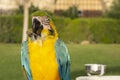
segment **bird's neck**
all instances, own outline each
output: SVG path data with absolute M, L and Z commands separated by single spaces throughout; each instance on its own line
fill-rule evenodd
M 58 38 L 57 36 L 48 35 L 44 34 L 41 34 L 41 38 L 39 35 L 36 39 L 34 39 L 30 37 L 29 36 L 28 41 L 32 43 L 39 44 L 41 46 L 49 45 L 50 44 L 54 44 Z

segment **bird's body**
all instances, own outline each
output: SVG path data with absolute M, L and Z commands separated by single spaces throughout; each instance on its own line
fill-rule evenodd
M 31 71 L 33 75 L 32 74 L 33 80 L 39 80 L 37 79 L 42 80 L 60 80 L 59 72 L 58 69 L 58 65 L 56 57 L 55 47 L 54 46 L 56 45 L 54 45 L 56 41 L 56 39 L 54 38 L 48 38 L 47 40 L 43 41 L 40 40 L 40 39 L 36 41 L 30 41 L 29 39 L 28 44 L 28 46 L 29 50 L 28 48 L 29 55 L 30 65 Z
M 56 29 L 55 31 L 55 27 L 51 21 L 49 22 L 48 18 L 47 17 L 42 15 L 42 18 L 41 16 L 35 17 L 37 16 L 33 17 L 33 30 L 28 37 L 28 40 L 24 42 L 23 43 L 21 53 L 21 59 L 22 65 L 26 75 L 27 79 L 28 80 L 70 80 L 70 70 L 69 72 L 70 66 L 70 59 L 69 57 L 67 48 L 63 42 L 58 39 L 58 35 Z

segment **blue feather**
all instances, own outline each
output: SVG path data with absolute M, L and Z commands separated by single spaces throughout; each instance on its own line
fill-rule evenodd
M 63 80 L 70 80 L 70 58 L 67 47 L 65 46 L 67 45 L 63 44 L 65 43 L 59 40 L 58 39 L 55 45 L 55 48 L 57 56 L 57 60 L 59 65 L 59 69 L 60 79 Z
M 29 65 L 28 52 L 28 45 L 26 40 L 24 43 L 23 41 L 21 52 L 21 62 L 22 66 L 25 71 L 27 78 L 27 80 L 32 80 L 32 77 Z

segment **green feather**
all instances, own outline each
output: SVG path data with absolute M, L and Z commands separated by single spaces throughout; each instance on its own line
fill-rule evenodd
M 47 12 L 43 11 L 37 11 L 31 14 L 33 15 L 30 16 L 34 17 L 32 16 L 45 16 L 49 17 L 50 21 L 53 22 L 51 17 Z
M 32 16 L 48 16 L 49 18 L 49 16 L 46 12 L 42 11 L 37 11 L 33 13 L 32 12 Z

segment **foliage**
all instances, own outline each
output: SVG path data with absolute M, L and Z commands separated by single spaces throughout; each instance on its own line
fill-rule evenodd
M 29 13 L 32 14 L 34 12 L 39 10 L 39 8 L 33 5 L 32 4 L 29 8 Z
M 111 8 L 106 14 L 107 16 L 113 18 L 120 19 L 120 0 L 114 0 L 113 2 L 113 6 Z
M 57 17 L 57 16 L 51 19 L 53 20 L 53 21 L 59 34 L 59 37 L 64 41 L 68 43 L 81 43 L 82 41 L 87 40 L 91 42 L 100 43 L 120 43 L 120 36 L 119 38 L 120 32 L 120 20 L 113 19 L 107 18 L 80 18 L 74 19 L 62 17 Z M 19 15 L 15 16 L 0 16 L 0 42 L 6 42 L 19 43 L 21 42 L 22 32 L 23 21 L 23 17 L 22 15 Z M 30 29 L 32 25 L 31 22 L 31 17 L 30 15 L 29 22 L 29 27 Z
M 23 5 L 19 5 L 18 9 L 16 10 L 16 14 L 23 14 L 24 12 L 23 8 L 24 10 Z
M 67 16 L 73 18 L 77 18 L 78 16 L 78 11 L 77 6 L 74 5 L 70 7 L 66 12 L 67 12 Z
M 97 19 L 99 20 L 95 19 L 94 22 L 95 20 L 94 24 L 92 21 L 91 24 L 92 27 L 90 27 L 90 30 L 92 34 L 93 38 L 92 42 L 93 41 L 94 41 L 98 43 L 120 43 L 120 36 L 119 38 L 120 32 L 120 25 L 119 20 L 107 19 Z
M 70 42 L 71 43 L 72 42 L 79 43 L 84 40 L 86 40 L 88 35 L 89 35 L 89 29 L 88 25 L 87 25 L 85 20 L 83 19 L 84 20 L 77 19 L 73 19 L 75 20 L 69 20 L 69 22 L 67 21 L 65 21 L 69 23 L 65 24 L 67 25 L 62 27 L 64 27 L 62 30 L 60 26 L 56 27 L 61 29 L 58 29 L 59 32 L 60 30 L 60 37 L 66 42 Z
M 57 28 L 59 32 L 60 36 L 64 41 L 69 43 L 70 42 L 76 43 L 80 43 L 85 40 L 87 40 L 91 42 L 92 43 L 120 43 L 120 36 L 119 38 L 120 32 L 120 28 L 119 24 L 120 26 L 119 20 L 107 18 L 91 18 L 81 19 L 83 18 L 79 19 L 67 19 L 69 18 L 65 19 L 61 19 L 60 17 L 61 20 L 55 19 L 57 20 L 54 20 L 56 26 L 57 24 Z M 62 20 L 62 24 L 60 24 L 61 22 Z
M 22 25 L 23 21 L 22 23 L 23 18 L 20 14 L 19 16 L 0 16 L 0 41 L 3 42 L 7 42 L 18 43 L 19 42 L 20 43 L 21 42 L 22 32 Z
M 73 18 L 77 18 L 78 16 L 78 10 L 77 6 L 74 5 L 69 8 L 70 9 L 64 10 L 60 10 L 55 14 L 57 15 L 67 17 L 69 17 L 73 19 Z
M 29 14 L 33 14 L 32 13 L 39 10 L 40 9 L 32 4 L 31 5 L 29 8 Z M 16 10 L 16 14 L 23 14 L 24 12 L 24 6 L 23 5 L 19 5 L 19 8 Z

